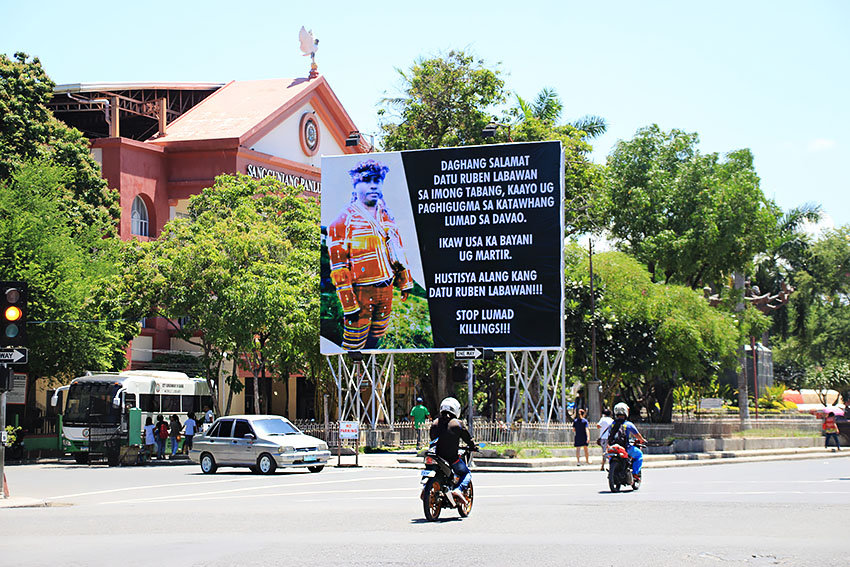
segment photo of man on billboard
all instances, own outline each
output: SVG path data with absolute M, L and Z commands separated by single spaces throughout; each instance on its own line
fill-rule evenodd
M 393 286 L 401 290 L 401 300 L 405 302 L 414 285 L 398 226 L 392 213 L 383 198 L 383 186 L 389 167 L 377 161 L 369 159 L 358 163 L 349 173 L 353 187 L 350 202 L 327 228 L 327 243 L 330 260 L 330 276 L 342 307 L 344 332 L 342 346 L 344 350 L 376 349 L 380 340 L 386 333 L 392 311 Z

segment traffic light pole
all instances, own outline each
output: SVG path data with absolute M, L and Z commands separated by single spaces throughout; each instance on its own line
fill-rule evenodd
M 4 472 L 5 462 L 5 446 L 6 410 L 6 405 L 7 395 L 4 388 L 0 394 L 0 432 L 3 436 L 3 442 L 0 442 L 0 498 L 6 498 L 7 488 L 5 485 L 5 476 Z M 0 364 L 0 367 L 5 373 L 7 365 L 5 364 Z

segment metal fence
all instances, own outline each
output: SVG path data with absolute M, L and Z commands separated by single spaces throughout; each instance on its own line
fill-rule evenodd
M 473 426 L 473 436 L 476 442 L 491 444 L 531 444 L 547 446 L 573 445 L 574 433 L 571 424 L 555 423 L 515 422 L 511 424 L 500 421 L 481 420 L 475 419 Z M 725 419 L 678 421 L 669 424 L 637 423 L 637 427 L 651 445 L 666 445 L 676 438 L 714 438 L 727 437 L 741 431 L 741 422 L 736 418 Z M 400 421 L 392 425 L 380 424 L 374 434 L 369 432 L 366 424 L 361 425 L 361 445 L 369 442 L 369 435 L 376 435 L 377 444 L 409 446 L 416 446 L 416 431 L 412 422 Z M 789 432 L 812 433 L 820 431 L 820 421 L 812 418 L 777 418 L 750 420 L 751 430 L 768 429 L 783 429 Z M 323 439 L 331 446 L 338 446 L 338 423 L 331 422 L 326 429 L 323 423 L 309 421 L 299 422 L 295 424 L 307 434 Z M 594 443 L 600 434 L 594 423 L 589 427 L 589 442 Z M 428 426 L 423 426 L 420 432 L 424 444 L 428 442 Z

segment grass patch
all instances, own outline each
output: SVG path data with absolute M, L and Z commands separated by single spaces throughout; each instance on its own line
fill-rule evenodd
M 815 438 L 821 436 L 820 432 L 814 431 L 805 431 L 791 430 L 780 428 L 765 428 L 763 429 L 752 429 L 736 432 L 732 434 L 733 437 L 740 438 L 748 437 L 749 438 Z
M 564 449 L 574 450 L 575 446 L 569 445 L 546 446 L 530 442 L 525 443 L 505 444 L 487 444 L 483 449 L 493 450 L 502 455 L 507 451 L 514 451 L 519 458 L 551 458 L 554 456 L 552 451 L 557 449 L 566 450 Z M 528 449 L 536 450 L 540 452 L 533 455 L 525 455 L 521 453 Z

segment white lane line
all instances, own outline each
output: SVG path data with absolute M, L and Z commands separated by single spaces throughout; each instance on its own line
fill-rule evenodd
M 402 491 L 412 492 L 410 487 L 400 487 L 398 488 L 362 488 L 343 490 L 320 490 L 289 492 L 272 492 L 248 494 L 244 493 L 234 494 L 238 490 L 226 491 L 218 491 L 175 496 L 166 496 L 105 502 L 100 504 L 116 504 L 162 502 L 178 502 L 212 500 L 223 500 L 241 498 L 293 497 L 308 495 L 334 495 L 350 493 L 360 494 L 365 493 Z M 257 490 L 265 489 L 269 487 L 256 487 Z
M 173 483 L 150 485 L 144 485 L 102 490 L 55 496 L 46 498 L 45 500 L 54 500 L 71 498 L 85 496 L 142 490 L 177 487 L 185 487 L 227 483 L 241 483 L 254 481 L 258 480 L 257 477 L 245 477 L 243 478 L 230 478 L 218 480 L 202 480 L 194 482 Z M 348 478 L 332 480 L 303 482 L 298 482 L 296 486 L 303 486 L 327 484 L 350 482 L 360 482 L 368 480 L 384 480 L 402 478 L 397 476 L 380 477 Z M 267 488 L 267 486 L 245 488 L 241 490 L 253 490 Z M 274 479 L 274 477 L 270 477 L 268 480 Z M 285 477 L 278 477 L 282 479 Z

